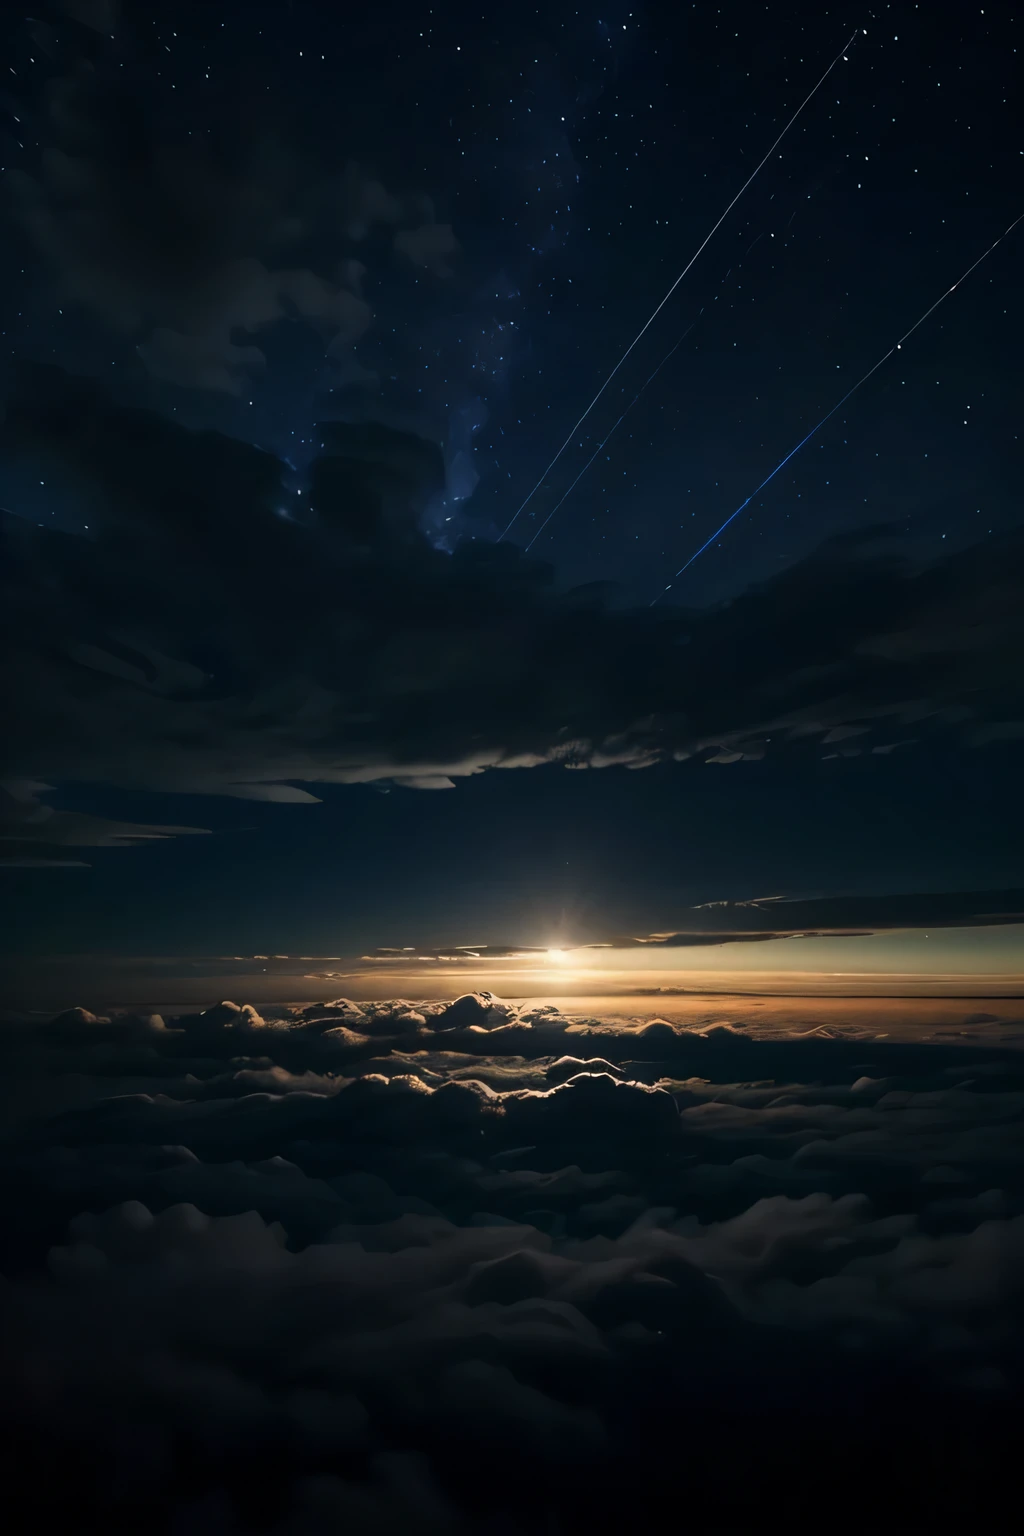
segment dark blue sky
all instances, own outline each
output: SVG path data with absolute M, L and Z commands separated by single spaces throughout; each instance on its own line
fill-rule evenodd
M 12 358 L 28 354 L 96 374 L 188 423 L 216 426 L 308 465 L 318 418 L 341 410 L 405 420 L 445 441 L 450 498 L 431 513 L 440 536 L 464 529 L 491 538 L 508 522 L 606 375 L 855 24 L 865 29 L 698 261 L 516 526 L 514 538 L 526 542 L 652 369 L 694 320 L 695 325 L 537 545 L 568 580 L 618 579 L 637 599 L 651 595 L 817 420 L 1019 212 L 1021 146 L 1012 108 L 1018 22 L 1006 5 L 947 17 L 906 4 L 849 16 L 815 6 L 539 7 L 531 11 L 386 4 L 356 18 L 299 0 L 294 5 L 126 6 L 111 40 L 59 23 L 46 50 L 27 22 L 10 23 L 6 170 L 36 176 L 62 130 L 44 111 L 48 80 L 86 47 L 102 81 L 144 96 L 154 147 L 201 146 L 233 172 L 256 159 L 268 190 L 272 152 L 292 157 L 287 176 L 318 184 L 301 252 L 319 273 L 356 254 L 373 320 L 355 347 L 328 354 L 314 327 L 286 317 L 259 331 L 267 365 L 238 380 L 238 393 L 177 387 L 148 376 L 134 350 L 157 315 L 114 331 L 105 312 L 60 292 L 24 239 L 7 247 L 5 341 Z M 1018 257 L 1003 246 L 791 465 L 689 577 L 685 601 L 715 599 L 773 571 L 835 530 L 894 520 L 925 542 L 976 537 L 1015 518 L 1021 393 L 1012 287 Z M 458 243 L 444 276 L 395 261 L 381 233 L 346 241 L 332 215 L 333 181 L 355 160 L 393 196 L 425 196 Z M 51 516 L 48 496 L 15 480 L 4 492 L 14 510 Z M 107 137 L 126 156 L 113 99 Z
M 92 868 L 9 872 L 23 893 L 5 922 L 4 952 L 119 953 L 348 953 L 382 945 L 593 940 L 618 930 L 656 931 L 696 902 L 769 896 L 803 897 L 1004 888 L 1019 884 L 1024 818 L 1017 786 L 1020 753 L 1007 746 L 982 753 L 937 752 L 924 765 L 918 752 L 822 763 L 818 758 L 567 774 L 554 768 L 484 774 L 440 793 L 362 788 L 326 791 L 320 807 L 267 806 L 185 797 L 173 804 L 174 819 L 215 828 L 214 838 L 179 839 L 143 850 L 97 849 L 83 852 Z M 79 808 L 146 822 L 169 815 L 168 797 L 78 790 L 61 798 Z
M 4 20 L 2 339 L 12 399 L 22 363 L 56 364 L 143 420 L 226 434 L 285 462 L 240 458 L 200 515 L 183 504 L 180 542 L 130 545 L 149 517 L 135 468 L 142 437 L 123 417 L 124 476 L 10 430 L 0 457 L 0 502 L 19 523 L 67 533 L 84 552 L 47 585 L 52 553 L 24 555 L 47 598 L 12 635 L 15 710 L 34 715 L 6 756 L 10 781 L 53 784 L 47 803 L 93 816 L 214 828 L 214 837 L 85 852 L 88 869 L 8 871 L 6 945 L 29 950 L 310 949 L 457 938 L 471 926 L 522 942 L 560 922 L 585 937 L 611 925 L 661 926 L 680 905 L 710 898 L 984 888 L 1020 881 L 1019 714 L 1007 691 L 1020 630 L 992 628 L 935 682 L 944 624 L 961 635 L 1013 602 L 953 563 L 926 601 L 909 577 L 899 605 L 849 576 L 847 662 L 862 669 L 823 712 L 817 678 L 839 663 L 815 636 L 829 599 L 809 573 L 806 627 L 777 583 L 830 540 L 850 535 L 850 570 L 882 526 L 884 551 L 919 568 L 1020 528 L 1020 231 L 1009 237 L 691 567 L 672 600 L 710 612 L 700 705 L 647 682 L 690 637 L 652 631 L 649 661 L 553 664 L 549 722 L 531 736 L 529 694 L 545 676 L 542 653 L 516 696 L 518 750 L 549 754 L 615 681 L 608 731 L 644 732 L 648 712 L 675 708 L 675 757 L 737 748 L 754 761 L 567 774 L 553 766 L 471 776 L 443 795 L 394 786 L 318 787 L 301 706 L 280 725 L 287 679 L 335 681 L 300 582 L 275 602 L 273 553 L 252 553 L 242 522 L 197 554 L 189 539 L 268 475 L 265 512 L 304 529 L 326 420 L 381 422 L 439 443 L 444 477 L 417 506 L 418 527 L 436 551 L 495 541 L 638 330 L 847 37 L 863 29 L 651 327 L 513 528 L 509 542 L 523 548 L 652 370 L 688 332 L 536 544 L 553 589 L 610 581 L 611 614 L 643 606 L 815 423 L 1024 209 L 1024 145 L 1013 109 L 1021 21 L 1007 4 L 947 12 L 902 3 L 857 13 L 805 5 L 471 7 L 385 3 L 361 12 L 315 4 L 97 3 Z M 23 638 L 45 636 L 59 585 L 63 649 L 82 668 L 101 650 L 144 642 L 229 688 L 281 768 L 251 777 L 307 785 L 326 803 L 307 808 L 210 797 L 196 787 L 246 768 L 181 768 L 212 717 L 159 727 L 178 767 L 154 769 L 147 708 L 125 699 L 77 714 L 56 674 L 22 663 Z M 363 680 L 343 719 L 391 721 L 429 619 L 362 657 L 341 605 L 333 619 L 341 656 Z M 804 709 L 820 734 L 893 726 L 874 756 L 752 749 L 739 738 L 778 718 L 795 744 L 807 737 Z M 412 762 L 447 763 L 487 733 L 453 685 Z M 752 658 L 779 645 L 778 674 L 753 703 L 733 704 Z M 211 638 L 204 615 L 222 587 L 253 631 L 234 652 L 230 623 Z M 492 675 L 506 646 L 543 633 L 527 615 L 487 643 Z M 729 630 L 728 604 L 761 585 L 761 618 Z M 899 727 L 909 719 L 951 730 L 971 718 L 974 745 Z M 904 666 L 898 709 L 876 658 Z M 98 533 L 116 502 L 121 534 Z M 801 678 L 808 700 L 779 710 Z M 500 577 L 492 608 L 515 605 Z

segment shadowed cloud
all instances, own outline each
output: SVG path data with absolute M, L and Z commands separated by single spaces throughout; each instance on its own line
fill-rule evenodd
M 509 547 L 466 542 L 449 555 L 434 549 L 419 528 L 423 510 L 444 480 L 440 451 L 426 440 L 379 426 L 326 423 L 308 495 L 284 517 L 283 466 L 270 454 L 214 433 L 191 433 L 154 415 L 113 405 L 91 386 L 38 367 L 24 372 L 7 405 L 0 459 L 10 465 L 42 465 L 88 506 L 88 534 L 59 532 L 3 517 L 3 776 L 16 781 L 89 783 L 294 802 L 316 800 L 315 786 L 372 783 L 436 790 L 492 768 L 644 766 L 671 758 L 721 765 L 774 753 L 881 754 L 945 733 L 978 747 L 1016 735 L 1024 709 L 1024 537 L 1009 534 L 922 567 L 841 539 L 723 607 L 699 611 L 633 611 L 612 605 L 604 588 L 557 591 L 549 568 Z M 761 914 L 746 925 L 756 933 L 771 926 Z
M 454 1002 L 328 1002 L 262 1013 L 227 1002 L 182 1016 L 100 1015 L 79 1008 L 0 1038 L 4 1075 L 20 1111 L 0 1150 L 3 1232 L 4 1463 L 33 1481 L 35 1510 L 112 1529 L 205 1530 L 285 1536 L 338 1529 L 491 1535 L 495 1489 L 501 1489 L 502 1532 L 618 1530 L 639 1505 L 664 1508 L 679 1492 L 679 1456 L 687 1458 L 687 1508 L 700 1527 L 753 1528 L 766 1499 L 830 1498 L 851 1457 L 887 1456 L 886 1503 L 914 1526 L 992 1508 L 1011 1491 L 1013 1459 L 993 1452 L 1020 1406 L 1024 1239 L 1019 1031 L 967 1020 L 960 1044 L 892 1041 L 860 1028 L 834 1039 L 709 1024 L 696 1029 L 569 1016 L 478 994 Z M 950 1481 L 920 1475 L 939 1454 Z M 65 1476 L 41 1476 L 59 1458 Z
M 354 162 L 337 171 L 315 166 L 276 141 L 271 130 L 243 135 L 241 149 L 210 137 L 171 133 L 150 99 L 90 60 L 83 58 L 49 80 L 38 124 L 44 145 L 35 170 L 9 169 L 5 179 L 13 214 L 51 275 L 59 302 L 77 306 L 113 334 L 129 339 L 150 377 L 185 389 L 239 395 L 267 362 L 259 341 L 277 324 L 296 321 L 320 337 L 329 355 L 343 358 L 372 325 L 374 313 L 359 288 L 366 267 L 357 259 L 373 236 L 384 231 L 393 242 L 394 259 L 447 277 L 460 247 L 449 225 L 436 223 L 429 198 L 392 193 Z M 99 30 L 106 7 L 82 5 L 77 14 Z

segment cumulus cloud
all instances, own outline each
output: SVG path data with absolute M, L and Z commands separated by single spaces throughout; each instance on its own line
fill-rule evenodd
M 1020 1057 L 987 1045 L 759 1038 L 756 1031 L 635 1026 L 523 1009 L 486 994 L 449 1003 L 327 1001 L 263 1016 L 230 1003 L 168 1019 L 71 1011 L 45 1025 L 8 1026 L 0 1043 L 6 1077 L 50 1087 L 52 1108 L 23 1117 L 0 1147 L 5 1430 L 24 1470 L 58 1459 L 77 1476 L 38 1481 L 46 1514 L 77 1508 L 79 1522 L 132 1521 L 149 1507 L 188 1529 L 325 1531 L 343 1517 L 358 1530 L 581 1531 L 621 1527 L 642 1488 L 653 1508 L 678 1495 L 680 1456 L 690 1468 L 691 1501 L 726 1525 L 748 1525 L 763 1502 L 799 1485 L 826 1494 L 853 1457 L 866 1477 L 885 1460 L 887 1499 L 930 1520 L 950 1495 L 922 1478 L 913 1438 L 952 1468 L 972 1466 L 971 1505 L 1002 1495 L 996 1425 L 1017 1413 L 1024 1320 L 1024 1157 Z M 94 1084 L 76 1108 L 60 1110 L 63 1081 Z M 489 1523 L 498 1490 L 505 1524 Z

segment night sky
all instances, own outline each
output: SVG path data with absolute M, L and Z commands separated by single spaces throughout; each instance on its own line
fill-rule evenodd
M 622 1536 L 623 1531 L 879 1533 L 996 1530 L 1019 1503 L 1024 1364 L 1024 523 L 1021 515 L 1024 10 L 1020 6 L 683 3 L 405 4 L 387 0 L 37 0 L 0 18 L 0 1475 L 11 1536 Z
M 6 575 L 6 949 L 26 953 L 356 952 L 382 945 L 573 943 L 677 928 L 700 901 L 1011 890 L 1021 884 L 1020 735 L 1020 253 L 1024 230 L 1013 231 L 649 609 L 650 602 L 809 430 L 1024 211 L 1014 8 L 877 7 L 861 15 L 814 6 L 542 7 L 399 6 L 115 4 L 70 2 L 4 20 L 2 338 L 7 406 L 0 456 Z M 402 457 L 400 432 L 434 446 L 386 539 L 332 512 L 340 455 Z M 545 476 L 575 422 L 794 112 L 821 85 Z M 151 827 L 208 830 L 130 850 L 112 845 Z M 626 406 L 620 427 L 532 542 Z

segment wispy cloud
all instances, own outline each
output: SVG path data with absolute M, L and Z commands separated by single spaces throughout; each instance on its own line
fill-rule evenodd
M 377 948 L 361 958 L 382 963 L 427 959 L 449 961 L 541 956 L 556 957 L 562 953 L 597 950 L 669 949 L 771 941 L 784 939 L 851 938 L 892 931 L 996 926 L 1024 923 L 1024 888 L 997 891 L 902 894 L 793 899 L 776 896 L 744 901 L 713 901 L 687 909 L 676 926 L 648 934 L 611 934 L 599 940 L 561 946 L 554 950 L 545 947 L 503 944 L 485 945 L 454 944 L 440 947 Z

